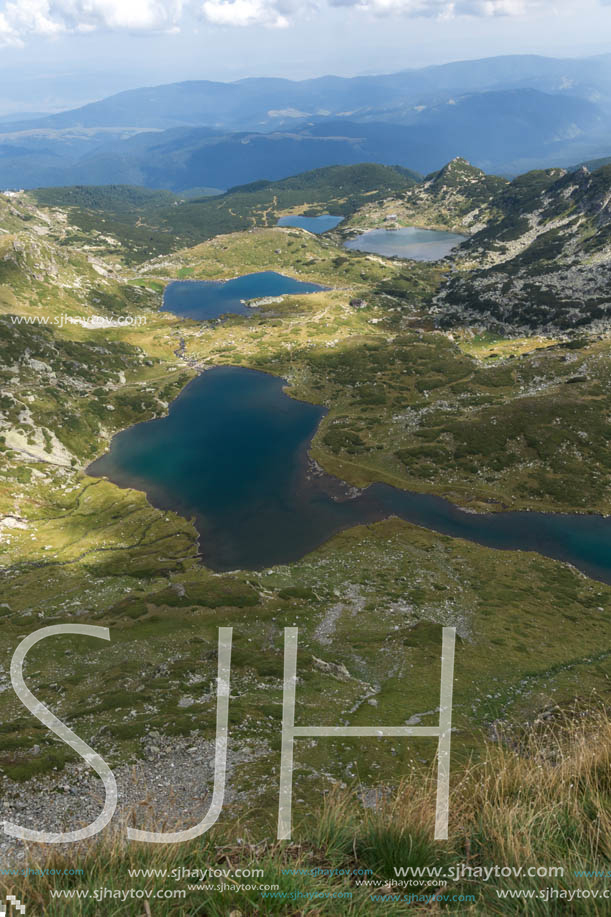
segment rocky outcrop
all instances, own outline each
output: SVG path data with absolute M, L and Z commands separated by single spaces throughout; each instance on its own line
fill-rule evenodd
M 492 215 L 485 227 L 471 237 L 452 257 L 454 269 L 434 302 L 438 323 L 443 326 L 475 322 L 508 330 L 566 331 L 574 328 L 604 330 L 611 322 L 611 167 L 607 166 L 591 173 L 585 168 L 570 172 L 554 169 L 529 173 L 514 180 L 496 199 L 491 207 Z

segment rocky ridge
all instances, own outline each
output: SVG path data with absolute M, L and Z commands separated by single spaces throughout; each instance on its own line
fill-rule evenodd
M 468 323 L 478 323 L 505 331 L 568 331 L 587 328 L 593 331 L 607 330 L 611 315 L 611 168 L 606 166 L 593 172 L 584 167 L 572 172 L 556 169 L 528 173 L 517 178 L 498 195 L 491 206 L 491 217 L 485 226 L 471 236 L 450 258 L 453 271 L 436 298 L 435 307 L 438 323 L 443 326 Z

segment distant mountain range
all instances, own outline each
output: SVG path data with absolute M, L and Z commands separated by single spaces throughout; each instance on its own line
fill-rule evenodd
M 585 59 L 561 59 L 518 55 L 452 63 L 385 75 L 349 78 L 329 76 L 301 81 L 265 78 L 244 79 L 232 83 L 192 81 L 126 91 L 77 109 L 27 121 L 27 128 L 114 127 L 167 129 L 172 127 L 205 125 L 226 132 L 246 130 L 267 131 L 287 127 L 304 118 L 347 117 L 356 120 L 388 120 L 398 123 L 414 123 L 424 109 L 466 94 L 509 90 L 535 89 L 545 93 L 572 96 L 594 102 L 611 101 L 611 54 Z
M 71 111 L 0 125 L 0 187 L 32 187 L 50 185 L 126 183 L 177 190 L 206 186 L 222 188 L 259 179 L 275 180 L 313 168 L 366 161 L 400 165 L 426 174 L 458 155 L 487 170 L 509 174 L 551 164 L 565 165 L 608 155 L 611 145 L 611 54 L 588 59 L 560 60 L 529 56 L 514 56 L 456 63 L 387 75 L 345 79 L 332 76 L 298 82 L 281 79 L 246 79 L 234 83 L 188 82 L 127 91 Z

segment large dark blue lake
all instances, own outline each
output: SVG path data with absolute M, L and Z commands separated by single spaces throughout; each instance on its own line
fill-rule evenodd
M 321 234 L 336 227 L 344 218 L 340 216 L 336 216 L 325 214 L 314 217 L 309 217 L 302 215 L 290 215 L 279 218 L 277 225 L 287 227 L 295 227 L 304 229 L 315 234 Z
M 251 314 L 250 308 L 244 304 L 246 300 L 297 294 L 306 294 L 320 291 L 328 288 L 313 283 L 303 282 L 272 271 L 268 271 L 245 275 L 226 281 L 174 281 L 165 288 L 162 311 L 170 311 L 179 316 L 203 321 L 217 318 L 228 313 L 237 314 Z
M 200 535 L 203 561 L 215 570 L 253 569 L 296 560 L 343 528 L 395 515 L 429 529 L 498 549 L 529 550 L 572 563 L 589 576 L 611 584 L 611 519 L 592 515 L 570 515 L 515 512 L 484 514 L 466 513 L 442 498 L 399 490 L 383 484 L 372 485 L 356 496 L 340 481 L 313 468 L 308 460 L 307 447 L 325 411 L 320 407 L 291 399 L 283 393 L 283 380 L 258 372 L 236 367 L 219 367 L 204 373 L 191 382 L 171 406 L 168 417 L 136 425 L 114 437 L 109 452 L 91 464 L 88 474 L 107 477 L 119 485 L 145 491 L 153 505 L 195 518 Z
M 387 257 L 396 257 L 421 261 L 434 261 L 442 259 L 461 243 L 465 240 L 465 236 L 449 232 L 428 230 L 412 227 L 404 227 L 396 230 L 378 229 L 364 232 L 346 242 L 345 247 L 349 249 L 377 254 Z

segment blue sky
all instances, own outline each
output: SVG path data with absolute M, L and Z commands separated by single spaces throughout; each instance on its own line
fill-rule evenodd
M 186 0 L 0 0 L 0 114 L 16 111 L 50 111 L 73 106 L 130 87 L 189 79 L 235 80 L 246 76 L 285 76 L 297 79 L 329 73 L 344 75 L 386 72 L 448 61 L 514 53 L 536 53 L 554 56 L 576 56 L 611 52 L 611 0 L 440 0 Z

